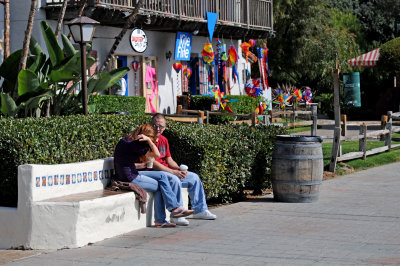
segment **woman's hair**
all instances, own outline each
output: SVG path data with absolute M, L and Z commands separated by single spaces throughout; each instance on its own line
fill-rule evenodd
M 153 126 L 149 124 L 144 124 L 140 126 L 135 130 L 130 132 L 126 137 L 127 138 L 131 140 L 135 140 L 136 139 L 138 135 L 142 134 L 147 136 L 153 141 L 151 142 L 155 142 L 155 132 Z

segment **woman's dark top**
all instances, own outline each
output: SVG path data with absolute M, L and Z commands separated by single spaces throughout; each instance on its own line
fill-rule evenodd
M 130 140 L 125 137 L 122 137 L 116 146 L 114 153 L 114 166 L 118 180 L 126 182 L 130 182 L 138 176 L 138 172 L 134 164 L 139 162 L 139 157 L 146 154 L 149 150 L 149 144 L 145 141 L 141 142 L 137 140 Z

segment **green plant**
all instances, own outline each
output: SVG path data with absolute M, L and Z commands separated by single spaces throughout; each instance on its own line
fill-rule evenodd
M 2 87 L 4 93 L 1 94 L 1 111 L 5 116 L 13 117 L 18 114 L 25 117 L 30 113 L 39 116 L 44 102 L 51 99 L 51 111 L 53 115 L 58 115 L 63 114 L 65 110 L 75 109 L 79 106 L 81 97 L 82 89 L 77 98 L 71 94 L 81 80 L 81 56 L 79 52 L 75 50 L 68 38 L 62 34 L 62 41 L 64 50 L 59 46 L 54 33 L 48 25 L 46 21 L 41 21 L 40 25 L 49 55 L 48 58 L 36 40 L 32 39 L 30 43 L 28 67 L 18 73 L 18 63 L 21 56 L 21 51 L 17 51 L 4 61 L 0 69 L 0 74 L 4 79 Z M 107 73 L 103 73 L 98 76 L 91 77 L 88 81 L 88 93 L 99 92 L 109 88 L 128 72 L 130 68 L 120 68 Z M 87 68 L 89 68 L 95 63 L 95 59 L 87 54 Z M 18 80 L 18 98 L 13 99 L 15 85 Z M 18 113 L 23 110 L 22 114 Z
M 235 100 L 228 103 L 229 107 L 231 108 L 234 113 L 241 114 L 249 114 L 256 109 L 258 105 L 261 98 L 259 97 L 255 98 L 245 95 L 227 95 L 227 100 Z M 210 110 L 211 104 L 215 104 L 215 100 L 214 97 L 208 96 L 201 96 L 197 95 L 192 97 L 191 103 L 190 105 L 190 109 L 195 110 L 204 110 L 202 111 Z M 208 121 L 212 124 L 216 124 L 225 123 L 236 119 L 232 116 L 221 116 L 211 115 Z M 222 109 L 222 112 L 228 113 L 228 111 Z
M 90 95 L 88 101 L 90 106 L 92 106 L 92 113 L 96 113 L 119 112 L 129 112 L 132 114 L 139 114 L 144 115 L 145 109 L 146 99 L 143 97 L 132 97 L 113 95 Z
M 400 37 L 394 39 L 389 41 L 381 46 L 380 53 L 380 57 L 378 61 L 377 65 L 387 71 L 396 73 L 400 74 Z

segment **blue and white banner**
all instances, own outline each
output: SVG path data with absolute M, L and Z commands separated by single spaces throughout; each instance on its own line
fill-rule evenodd
M 175 53 L 174 60 L 177 61 L 179 60 L 184 61 L 190 61 L 191 48 L 192 42 L 192 35 L 189 33 L 181 32 L 177 32 L 176 40 Z

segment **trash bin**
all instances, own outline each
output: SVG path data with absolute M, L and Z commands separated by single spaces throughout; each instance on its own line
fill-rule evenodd
M 361 103 L 360 82 L 360 73 L 358 72 L 351 72 L 353 73 L 349 73 L 343 74 L 344 92 L 344 105 L 346 106 L 361 107 Z
M 323 172 L 322 138 L 317 136 L 280 135 L 278 135 L 274 145 L 272 157 L 271 175 L 274 200 L 285 202 L 313 202 L 317 200 L 319 196 L 319 188 L 322 182 Z

